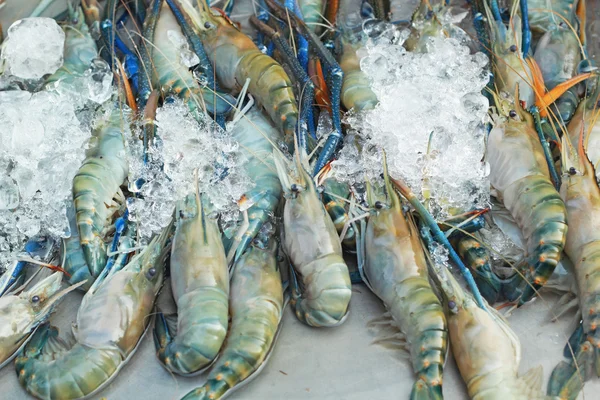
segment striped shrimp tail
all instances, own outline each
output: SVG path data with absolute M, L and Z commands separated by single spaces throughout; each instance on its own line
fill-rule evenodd
M 331 255 L 314 261 L 314 272 L 303 279 L 304 292 L 300 290 L 300 285 L 292 283 L 292 299 L 291 303 L 299 320 L 307 325 L 317 327 L 333 327 L 342 324 L 347 316 L 351 294 L 351 287 L 349 271 L 341 256 L 335 255 Z M 291 272 L 294 276 L 293 281 L 295 281 L 295 273 L 292 268 Z
M 410 396 L 409 400 L 443 400 L 442 385 L 433 385 L 426 382 L 420 379 L 418 379 L 413 386 Z M 441 374 L 441 366 L 435 366 L 440 368 L 440 376 Z
M 115 375 L 123 361 L 121 354 L 117 349 L 107 350 L 94 349 L 78 344 L 71 346 L 59 337 L 56 328 L 46 325 L 39 328 L 17 359 L 15 364 L 17 375 L 21 384 L 26 391 L 35 397 L 44 400 L 81 398 L 93 394 L 107 384 Z
M 501 291 L 502 281 L 492 270 L 490 255 L 489 251 L 481 245 L 479 241 L 469 236 L 464 236 L 456 243 L 457 252 L 474 275 L 475 281 L 482 295 L 490 305 L 499 300 Z
M 591 379 L 593 375 L 600 376 L 600 349 L 588 340 L 588 336 L 583 334 L 582 324 L 581 324 L 571 337 L 565 351 L 571 359 L 570 361 L 562 361 L 556 366 L 551 375 L 548 384 L 548 395 L 553 396 L 557 396 L 562 400 L 576 400 L 583 387 L 586 380 Z M 575 356 L 574 360 L 571 355 L 571 350 Z
M 215 359 L 225 339 L 228 325 L 228 303 L 227 294 L 215 288 L 202 288 L 192 292 L 188 293 L 181 297 L 178 303 L 179 313 L 177 317 L 160 313 L 155 323 L 154 338 L 158 359 L 165 368 L 182 376 L 189 376 L 203 372 Z
M 549 279 L 561 258 L 561 254 L 565 246 L 567 229 L 566 220 L 567 216 L 565 204 L 548 178 L 544 177 L 534 179 L 525 179 L 520 184 L 519 191 L 523 199 L 523 220 L 528 221 L 523 230 L 530 233 L 523 235 L 527 238 L 527 251 L 528 255 L 522 273 L 524 280 L 519 273 L 505 286 L 505 296 L 507 300 L 512 301 L 518 300 L 519 307 L 535 297 L 537 292 Z

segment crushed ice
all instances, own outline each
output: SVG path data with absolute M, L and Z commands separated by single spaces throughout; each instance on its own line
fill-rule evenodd
M 151 147 L 150 160 L 145 166 L 142 160 L 142 142 L 134 138 L 129 144 L 130 150 L 130 168 L 129 181 L 134 183 L 143 180 L 143 185 L 136 184 L 134 190 L 139 190 L 139 197 L 128 200 L 130 219 L 138 221 L 141 237 L 147 238 L 161 230 L 168 222 L 172 216 L 176 202 L 195 190 L 194 179 L 194 170 L 198 169 L 199 190 L 212 204 L 211 213 L 219 212 L 224 220 L 237 219 L 237 202 L 245 192 L 251 188 L 252 183 L 244 169 L 245 160 L 238 150 L 239 145 L 231 136 L 217 125 L 207 116 L 203 115 L 198 119 L 193 116 L 185 104 L 180 99 L 165 104 L 157 110 L 156 121 L 158 138 L 155 146 Z
M 113 92 L 111 71 L 106 63 L 98 59 L 93 61 L 83 74 L 71 74 L 67 78 L 45 86 L 43 90 L 32 93 L 21 90 L 0 90 L 0 226 L 4 227 L 0 235 L 0 270 L 20 252 L 27 239 L 39 233 L 54 235 L 58 237 L 70 235 L 69 226 L 66 216 L 66 207 L 71 198 L 72 180 L 85 156 L 85 143 L 89 138 L 97 105 L 108 100 Z M 42 88 L 43 78 L 55 72 L 63 65 L 65 34 L 52 18 L 27 18 L 13 23 L 2 46 L 0 77 L 4 89 L 18 87 L 23 83 L 32 90 Z
M 0 238 L 0 265 L 5 265 L 20 250 L 27 239 L 41 231 L 61 237 L 69 227 L 66 218 L 66 204 L 71 198 L 72 180 L 84 157 L 84 144 L 90 133 L 89 127 L 81 126 L 72 103 L 68 99 L 54 92 L 42 91 L 33 94 L 25 91 L 2 91 L 0 97 L 0 168 L 0 224 L 3 228 Z
M 486 207 L 489 196 L 489 183 L 483 161 L 485 132 L 483 124 L 489 103 L 481 93 L 488 80 L 487 59 L 482 53 L 471 54 L 466 44 L 454 38 L 431 38 L 424 53 L 407 52 L 402 45 L 407 33 L 394 34 L 393 40 L 385 34 L 379 39 L 370 39 L 364 49 L 361 68 L 372 80 L 372 89 L 381 101 L 375 109 L 360 113 L 349 113 L 345 118 L 351 129 L 338 159 L 333 165 L 337 178 L 353 183 L 366 179 L 378 180 L 382 170 L 381 147 L 386 151 L 390 175 L 403 179 L 421 200 L 425 200 L 434 216 L 439 219 L 477 207 Z

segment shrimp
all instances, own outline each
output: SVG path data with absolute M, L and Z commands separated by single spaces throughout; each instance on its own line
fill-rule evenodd
M 181 375 L 192 375 L 200 372 L 216 358 L 226 336 L 228 324 L 229 275 L 225 253 L 216 221 L 207 217 L 200 195 L 197 193 L 189 195 L 177 204 L 175 230 L 170 258 L 172 294 L 177 306 L 177 316 L 165 316 L 159 309 L 159 316 L 156 320 L 154 334 L 157 356 L 164 368 Z M 177 321 L 176 335 L 170 328 L 172 319 Z
M 505 295 L 508 300 L 518 300 L 519 306 L 531 299 L 537 290 L 544 285 L 553 272 L 560 259 L 565 244 L 567 231 L 567 221 L 565 205 L 550 180 L 548 167 L 544 157 L 544 153 L 536 132 L 533 128 L 531 118 L 520 106 L 518 102 L 513 102 L 514 109 L 509 111 L 507 116 L 494 115 L 494 125 L 488 137 L 485 158 L 491 167 L 490 181 L 497 194 L 497 198 L 502 201 L 518 225 L 526 242 L 526 258 L 524 262 L 526 269 L 523 279 L 517 273 L 505 287 Z M 505 113 L 500 106 L 499 112 Z M 520 98 L 516 89 L 516 98 Z
M 233 97 L 225 94 L 215 92 L 212 88 L 201 87 L 188 67 L 177 61 L 180 56 L 178 48 L 172 42 L 171 35 L 177 35 L 183 38 L 183 33 L 177 22 L 177 20 L 168 5 L 161 0 L 155 0 L 150 7 L 149 14 L 144 27 L 144 37 L 153 44 L 150 48 L 150 58 L 155 74 L 153 80 L 155 84 L 167 91 L 171 91 L 181 97 L 192 112 L 200 112 L 200 107 L 202 100 L 209 111 L 215 114 L 225 114 L 230 111 L 234 103 Z
M 342 256 L 342 248 L 334 225 L 318 196 L 315 184 L 300 160 L 302 149 L 297 149 L 295 169 L 288 173 L 288 169 L 280 155 L 274 152 L 277 171 L 283 187 L 286 200 L 283 213 L 283 249 L 288 256 L 292 265 L 291 275 L 292 298 L 291 303 L 299 320 L 308 325 L 318 327 L 330 327 L 342 324 L 347 315 L 351 294 L 351 286 L 348 268 Z M 297 282 L 298 276 L 302 281 L 302 286 Z
M 567 136 L 563 137 L 562 157 L 563 165 L 563 176 L 561 194 L 566 206 L 569 223 L 565 252 L 574 264 L 574 272 L 578 289 L 578 297 L 582 321 L 569 340 L 572 349 L 567 345 L 564 352 L 571 362 L 562 361 L 552 373 L 548 386 L 548 393 L 564 399 L 575 400 L 583 386 L 583 381 L 594 375 L 600 376 L 600 330 L 597 328 L 600 316 L 600 262 L 600 229 L 600 189 L 596 180 L 594 168 L 584 151 L 584 130 L 569 133 L 577 137 L 578 143 L 577 149 L 573 148 Z M 573 361 L 573 356 L 576 361 L 579 369 Z
M 367 187 L 368 203 L 375 208 L 369 218 L 365 232 L 364 273 L 369 287 L 384 303 L 393 320 L 392 324 L 401 330 L 404 342 L 402 346 L 409 352 L 417 379 L 412 389 L 410 399 L 442 399 L 442 376 L 447 348 L 447 324 L 441 304 L 429 283 L 427 265 L 418 233 L 414 224 L 403 215 L 401 201 L 391 185 L 385 168 L 384 176 L 387 198 L 376 195 L 370 183 Z M 376 197 L 384 199 L 375 201 Z
M 249 224 L 242 234 L 240 241 L 235 250 L 234 260 L 238 259 L 246 250 L 263 225 L 276 210 L 282 198 L 282 188 L 275 167 L 272 154 L 273 146 L 277 144 L 281 136 L 279 132 L 258 108 L 252 108 L 240 120 L 236 122 L 231 130 L 232 137 L 240 144 L 240 151 L 247 157 L 247 172 L 255 187 L 245 194 L 241 207 L 248 210 Z
M 77 317 L 76 327 L 73 331 L 75 342 L 71 347 L 59 337 L 57 329 L 47 325 L 37 331 L 16 360 L 16 370 L 20 382 L 27 392 L 40 399 L 78 399 L 92 396 L 104 388 L 133 355 L 149 325 L 152 310 L 156 296 L 162 284 L 165 267 L 165 258 L 168 253 L 166 244 L 171 234 L 172 222 L 160 235 L 155 237 L 142 252 L 133 257 L 129 263 L 121 269 L 116 268 L 99 278 L 83 298 Z
M 180 0 L 182 6 L 191 20 L 206 49 L 207 54 L 214 66 L 217 76 L 223 87 L 230 90 L 239 89 L 243 86 L 247 78 L 251 78 L 248 91 L 265 109 L 272 120 L 284 135 L 284 139 L 288 145 L 292 145 L 298 119 L 298 109 L 291 81 L 282 66 L 269 56 L 261 52 L 251 39 L 239 31 L 231 21 L 220 13 L 212 11 L 205 0 L 200 2 L 201 11 L 195 10 L 188 0 Z
M 77 225 L 80 237 L 80 241 L 84 256 L 92 276 L 97 276 L 106 265 L 107 257 L 106 253 L 107 247 L 105 239 L 112 225 L 112 220 L 115 214 L 124 212 L 125 206 L 125 198 L 120 187 L 124 184 L 128 174 L 128 166 L 123 132 L 128 120 L 128 112 L 120 108 L 117 101 L 107 117 L 93 130 L 86 157 L 74 178 L 72 190 L 76 214 Z
M 495 400 L 504 399 L 519 400 L 550 399 L 541 392 L 542 374 L 542 366 L 534 367 L 521 377 L 517 376 L 521 357 L 521 347 L 517 336 L 510 328 L 502 316 L 492 307 L 480 308 L 469 293 L 465 291 L 448 271 L 445 269 L 438 280 L 447 312 L 448 327 L 452 352 L 462 377 L 467 386 L 469 397 L 474 400 Z
M 277 245 L 275 240 L 263 229 L 251 246 L 241 257 L 236 264 L 232 279 L 230 307 L 231 313 L 231 328 L 227 338 L 227 342 L 217 362 L 211 371 L 204 385 L 189 392 L 183 399 L 187 400 L 196 399 L 222 399 L 238 388 L 258 375 L 267 362 L 279 333 L 285 304 L 280 273 L 276 258 Z
M 19 293 L 13 293 L 7 294 L 0 298 L 0 369 L 12 360 L 38 327 L 46 321 L 66 294 L 77 288 L 75 285 L 61 291 L 62 272 L 55 272 L 28 289 L 24 289 Z

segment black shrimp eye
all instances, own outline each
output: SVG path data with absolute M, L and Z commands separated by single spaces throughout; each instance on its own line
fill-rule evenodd
M 512 52 L 516 52 L 517 50 L 517 46 L 515 45 L 511 45 L 509 48 L 510 51 Z
M 40 301 L 40 297 L 36 295 L 35 295 L 31 298 L 31 302 L 34 303 L 38 303 Z
M 512 118 L 516 118 L 517 116 L 517 114 L 515 110 L 510 110 L 509 112 L 509 116 Z
M 299 190 L 297 184 L 292 184 L 291 187 L 291 191 L 296 192 Z
M 204 24 L 204 26 L 206 29 L 210 29 L 214 27 L 213 26 L 210 22 L 206 21 Z
M 376 209 L 382 209 L 383 207 L 383 205 L 381 201 L 376 201 L 374 205 Z
M 569 172 L 570 175 L 575 175 L 577 172 L 576 168 L 572 167 L 570 167 L 568 172 Z
M 156 275 L 157 272 L 155 268 L 150 268 L 147 272 L 147 277 L 151 279 L 152 278 Z
M 450 309 L 454 309 L 456 307 L 456 303 L 454 301 L 450 301 L 449 300 L 448 305 Z

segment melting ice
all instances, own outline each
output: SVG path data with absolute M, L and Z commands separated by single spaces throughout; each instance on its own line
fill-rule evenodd
M 180 100 L 176 100 L 172 103 L 167 103 L 157 110 L 156 123 L 158 127 L 156 145 L 152 147 L 149 163 L 144 166 L 142 154 L 143 148 L 140 140 L 134 139 L 129 143 L 131 156 L 129 182 L 140 182 L 140 178 L 145 182 L 138 190 L 141 197 L 129 199 L 130 218 L 139 222 L 141 236 L 147 238 L 161 230 L 171 218 L 177 201 L 195 190 L 193 170 L 198 169 L 199 190 L 211 203 L 213 212 L 220 212 L 222 219 L 237 219 L 237 201 L 251 187 L 252 183 L 244 170 L 244 160 L 238 149 L 239 145 L 230 135 L 219 127 L 207 116 L 200 117 L 198 121 L 189 111 L 188 107 Z
M 431 38 L 425 53 L 414 53 L 406 51 L 401 43 L 393 43 L 385 34 L 383 40 L 370 40 L 364 49 L 361 67 L 372 80 L 372 88 L 381 103 L 374 109 L 360 114 L 350 114 L 345 118 L 351 129 L 339 158 L 333 165 L 339 179 L 352 182 L 364 179 L 378 179 L 382 171 L 380 148 L 385 149 L 391 175 L 405 180 L 412 190 L 428 203 L 430 210 L 436 218 L 444 218 L 451 214 L 486 205 L 489 197 L 489 186 L 483 161 L 485 132 L 482 123 L 487 114 L 488 100 L 480 93 L 488 81 L 487 58 L 481 53 L 471 54 L 467 45 L 453 38 Z M 363 144 L 360 153 L 356 146 L 357 142 Z

